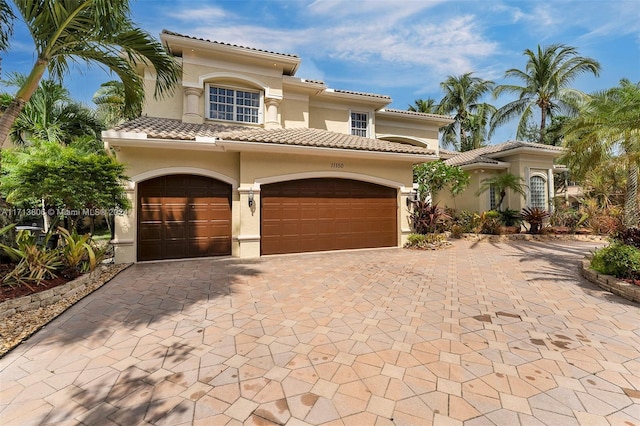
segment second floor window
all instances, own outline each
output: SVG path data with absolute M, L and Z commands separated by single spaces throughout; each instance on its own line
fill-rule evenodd
M 357 136 L 368 137 L 368 114 L 359 112 L 351 112 L 350 123 L 351 121 L 351 134 Z
M 215 120 L 222 120 L 246 123 L 260 123 L 261 96 L 259 92 L 246 91 L 228 88 L 210 86 L 209 88 L 208 111 L 208 118 Z

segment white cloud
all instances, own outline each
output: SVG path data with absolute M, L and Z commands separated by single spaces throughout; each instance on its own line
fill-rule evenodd
M 196 22 L 212 22 L 212 20 L 224 18 L 228 16 L 227 12 L 223 9 L 215 7 L 192 8 L 188 7 L 183 9 L 176 8 L 167 11 L 167 16 L 181 21 Z

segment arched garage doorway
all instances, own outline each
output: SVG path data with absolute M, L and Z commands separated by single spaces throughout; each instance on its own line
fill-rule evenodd
M 139 183 L 137 194 L 138 217 L 137 230 L 137 259 L 141 261 L 227 255 L 231 255 L 231 185 L 208 177 L 184 174 L 176 174 L 157 177 Z
M 397 246 L 397 189 L 355 180 L 332 178 L 312 178 L 261 185 L 261 254 L 271 254 Z

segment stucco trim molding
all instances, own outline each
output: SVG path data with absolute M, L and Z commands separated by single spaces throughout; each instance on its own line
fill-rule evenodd
M 237 237 L 233 237 L 233 240 L 241 242 L 259 242 L 261 239 L 261 235 L 238 235 Z
M 130 178 L 130 182 L 137 183 L 157 177 L 166 175 L 183 174 L 187 174 L 198 175 L 208 177 L 225 182 L 231 185 L 233 190 L 238 189 L 238 183 L 235 179 L 215 171 L 206 169 L 191 167 L 168 167 L 148 171 L 141 173 Z
M 350 172 L 332 171 L 316 171 L 312 172 L 307 172 L 279 175 L 255 179 L 254 184 L 259 189 L 261 185 L 281 182 L 295 180 L 318 178 L 341 178 L 367 182 L 398 189 L 404 189 L 405 185 L 399 182 L 394 181 L 374 176 Z

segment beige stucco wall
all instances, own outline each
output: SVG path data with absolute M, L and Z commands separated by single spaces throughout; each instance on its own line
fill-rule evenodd
M 239 202 L 239 194 L 236 190 L 239 179 L 239 153 L 233 153 L 193 151 L 189 150 L 170 149 L 121 147 L 117 153 L 118 160 L 126 165 L 126 173 L 130 180 L 127 191 L 132 207 L 126 216 L 116 217 L 115 235 L 114 242 L 116 262 L 136 262 L 137 215 L 137 183 L 158 176 L 184 173 L 210 176 L 229 183 L 233 186 L 232 193 L 232 231 L 235 236 L 239 231 L 239 219 L 237 206 Z
M 260 185 L 289 180 L 324 177 L 334 177 L 366 181 L 395 188 L 398 192 L 398 245 L 403 246 L 410 231 L 406 198 L 412 188 L 412 168 L 409 162 L 329 156 L 256 152 L 215 152 L 186 150 L 121 147 L 117 155 L 119 160 L 127 164 L 127 174 L 131 179 L 129 194 L 133 207 L 127 216 L 117 217 L 115 241 L 117 262 L 136 262 L 136 257 L 137 207 L 136 202 L 137 182 L 165 174 L 190 173 L 214 177 L 232 184 L 232 256 L 244 258 L 260 257 Z M 250 191 L 254 196 L 255 203 L 251 209 L 247 204 Z
M 286 128 L 309 128 L 309 104 L 308 100 L 292 99 L 285 96 L 280 105 L 280 109 L 282 117 L 283 127 Z
M 466 170 L 471 176 L 469 187 L 461 194 L 456 197 L 455 204 L 457 210 L 467 210 L 481 212 L 489 210 L 490 206 L 490 200 L 488 191 L 478 196 L 475 195 L 479 189 L 482 181 L 498 174 L 508 172 L 523 178 L 523 184 L 530 185 L 525 176 L 539 175 L 543 177 L 548 181 L 548 171 L 553 168 L 553 157 L 545 155 L 525 154 L 520 154 L 498 158 L 500 161 L 509 162 L 509 168 L 501 170 L 470 169 Z M 514 191 L 508 190 L 504 201 L 502 207 L 520 211 L 523 208 L 529 205 L 527 199 Z M 450 194 L 444 191 L 436 196 L 434 200 L 438 202 L 441 206 L 454 207 L 454 201 Z M 524 187 L 525 191 L 528 192 L 528 188 Z
M 477 212 L 481 212 L 489 210 L 490 201 L 488 192 L 479 195 L 475 195 L 480 188 L 482 180 L 490 178 L 497 172 L 489 170 L 469 170 L 468 172 L 471 176 L 469 185 L 463 193 L 455 197 L 455 200 L 446 189 L 438 193 L 434 198 L 434 202 L 436 202 L 442 207 L 454 208 L 459 211 L 466 210 Z
M 321 129 L 341 133 L 349 133 L 348 123 L 349 121 L 349 112 L 348 108 L 341 109 L 314 105 L 309 105 L 309 127 L 312 128 Z

